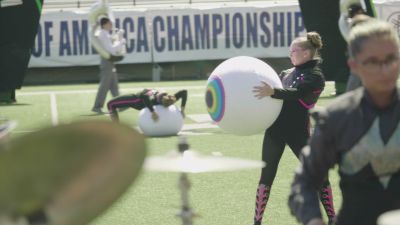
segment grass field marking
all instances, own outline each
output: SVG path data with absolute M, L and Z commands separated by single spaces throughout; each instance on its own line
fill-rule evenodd
M 77 94 L 92 93 L 96 93 L 98 89 L 92 89 L 90 90 L 75 90 L 55 91 L 41 91 L 21 92 L 17 93 L 17 96 L 23 96 L 42 95 L 48 95 L 53 93 L 58 95 L 59 94 Z M 204 89 L 205 91 L 205 86 L 198 85 L 196 86 L 184 86 L 158 87 L 154 87 L 154 89 L 161 90 L 177 90 L 181 89 L 194 90 Z M 137 92 L 143 90 L 143 88 L 124 88 L 119 90 L 121 90 L 121 92 Z
M 49 94 L 50 98 L 51 109 L 51 113 L 52 125 L 54 126 L 58 125 L 59 121 L 58 120 L 58 115 L 57 104 L 56 95 L 54 92 Z
M 201 93 L 203 94 L 192 94 L 188 96 L 190 97 L 205 97 L 205 93 Z
M 210 123 L 198 123 L 196 124 L 184 124 L 181 130 L 182 131 L 179 131 L 178 135 L 188 135 L 192 136 L 207 135 L 211 135 L 214 133 L 210 132 L 195 132 L 204 129 L 214 129 L 218 128 L 218 126 L 214 124 Z M 139 126 L 134 126 L 133 128 L 137 130 L 138 132 L 142 133 L 142 132 Z
M 182 134 L 195 135 L 200 135 L 213 134 L 211 133 L 199 133 L 191 132 L 196 130 L 207 129 L 218 128 L 218 126 L 214 124 L 213 123 L 208 114 L 188 114 L 187 117 L 195 121 L 197 123 L 191 124 L 184 124 L 180 133 L 183 132 Z M 58 114 L 56 98 L 56 94 L 54 93 L 50 94 L 51 104 L 52 119 L 52 123 L 53 125 L 57 125 L 59 121 L 58 120 Z M 19 134 L 35 132 L 39 130 L 14 130 L 13 133 Z M 140 130 L 138 126 L 134 126 L 134 128 Z M 53 117 L 53 112 L 55 115 L 55 117 Z
M 180 136 L 182 135 L 189 136 L 196 136 L 207 135 L 211 135 L 215 133 L 206 132 L 196 133 L 197 132 L 187 131 L 181 131 L 177 134 Z
M 182 129 L 184 131 L 194 130 L 203 129 L 218 128 L 218 126 L 214 124 L 210 123 L 200 123 L 196 124 L 185 124 Z
M 211 123 L 212 121 L 211 116 L 210 118 L 209 114 L 190 114 L 186 116 L 197 123 Z
M 36 132 L 39 130 L 16 130 L 11 133 L 19 134 L 30 133 Z
M 75 90 L 55 91 L 47 90 L 49 91 L 28 91 L 26 92 L 22 91 L 16 92 L 17 96 L 21 96 L 42 95 L 47 95 L 51 93 L 60 94 L 71 94 L 92 93 L 96 93 L 98 89 L 92 89 L 88 90 Z M 206 89 L 206 85 L 194 85 L 192 86 L 179 86 L 159 87 L 153 87 L 154 89 L 163 90 L 177 90 L 181 89 L 194 90 Z M 136 92 L 141 90 L 144 88 L 122 88 L 124 89 L 119 89 L 123 92 Z M 325 84 L 328 85 L 332 85 L 335 83 L 332 81 L 326 81 Z M 204 94 L 194 94 L 193 96 L 195 97 L 204 96 Z

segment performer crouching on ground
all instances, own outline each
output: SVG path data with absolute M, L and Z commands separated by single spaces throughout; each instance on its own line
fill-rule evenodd
M 181 90 L 173 95 L 167 93 L 152 89 L 145 89 L 140 92 L 135 94 L 128 94 L 119 96 L 109 101 L 107 105 L 110 115 L 113 121 L 119 122 L 118 109 L 122 109 L 131 107 L 137 110 L 140 110 L 146 107 L 152 112 L 152 120 L 157 121 L 159 117 L 155 111 L 153 105 L 163 105 L 165 108 L 173 104 L 181 98 L 181 112 L 183 117 L 187 99 L 187 90 Z

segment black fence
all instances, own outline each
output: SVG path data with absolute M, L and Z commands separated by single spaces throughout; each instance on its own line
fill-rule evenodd
M 224 3 L 236 3 L 257 2 L 273 2 L 277 3 L 282 2 L 295 1 L 293 0 L 111 0 L 107 2 L 112 6 L 160 6 L 186 4 L 201 4 Z M 49 9 L 78 8 L 83 8 L 90 7 L 97 0 L 69 0 L 71 1 L 65 0 L 45 0 L 44 7 Z

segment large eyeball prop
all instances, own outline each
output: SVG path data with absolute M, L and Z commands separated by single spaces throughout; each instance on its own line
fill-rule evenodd
M 227 60 L 223 62 L 213 71 L 208 80 L 205 99 L 208 112 L 213 121 L 215 121 L 219 127 L 228 132 L 240 135 L 249 135 L 256 134 L 265 130 L 275 121 L 281 111 L 282 101 L 268 97 L 258 99 L 254 96 L 253 87 L 261 85 L 261 81 L 268 83 L 273 87 L 282 88 L 281 82 L 275 71 L 266 63 L 256 58 L 245 56 L 239 56 Z

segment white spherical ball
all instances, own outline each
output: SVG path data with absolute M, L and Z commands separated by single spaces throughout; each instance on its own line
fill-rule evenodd
M 269 97 L 258 99 L 254 96 L 253 87 L 262 85 L 261 81 L 265 82 L 276 88 L 282 88 L 282 84 L 276 72 L 266 63 L 256 58 L 245 56 L 239 56 L 227 60 L 221 63 L 212 73 L 208 79 L 206 93 L 206 103 L 208 112 L 212 119 L 224 130 L 228 132 L 240 135 L 252 135 L 263 131 L 273 124 L 280 113 L 283 101 Z
M 179 109 L 174 105 L 168 106 L 170 107 L 165 107 L 161 105 L 155 105 L 154 108 L 155 112 L 157 113 L 159 117 L 158 121 L 153 121 L 151 117 L 151 113 L 149 109 L 145 108 L 140 111 L 138 119 L 138 124 L 140 128 L 144 135 L 153 137 L 162 136 L 170 136 L 175 135 L 180 132 L 183 126 L 183 118 Z

